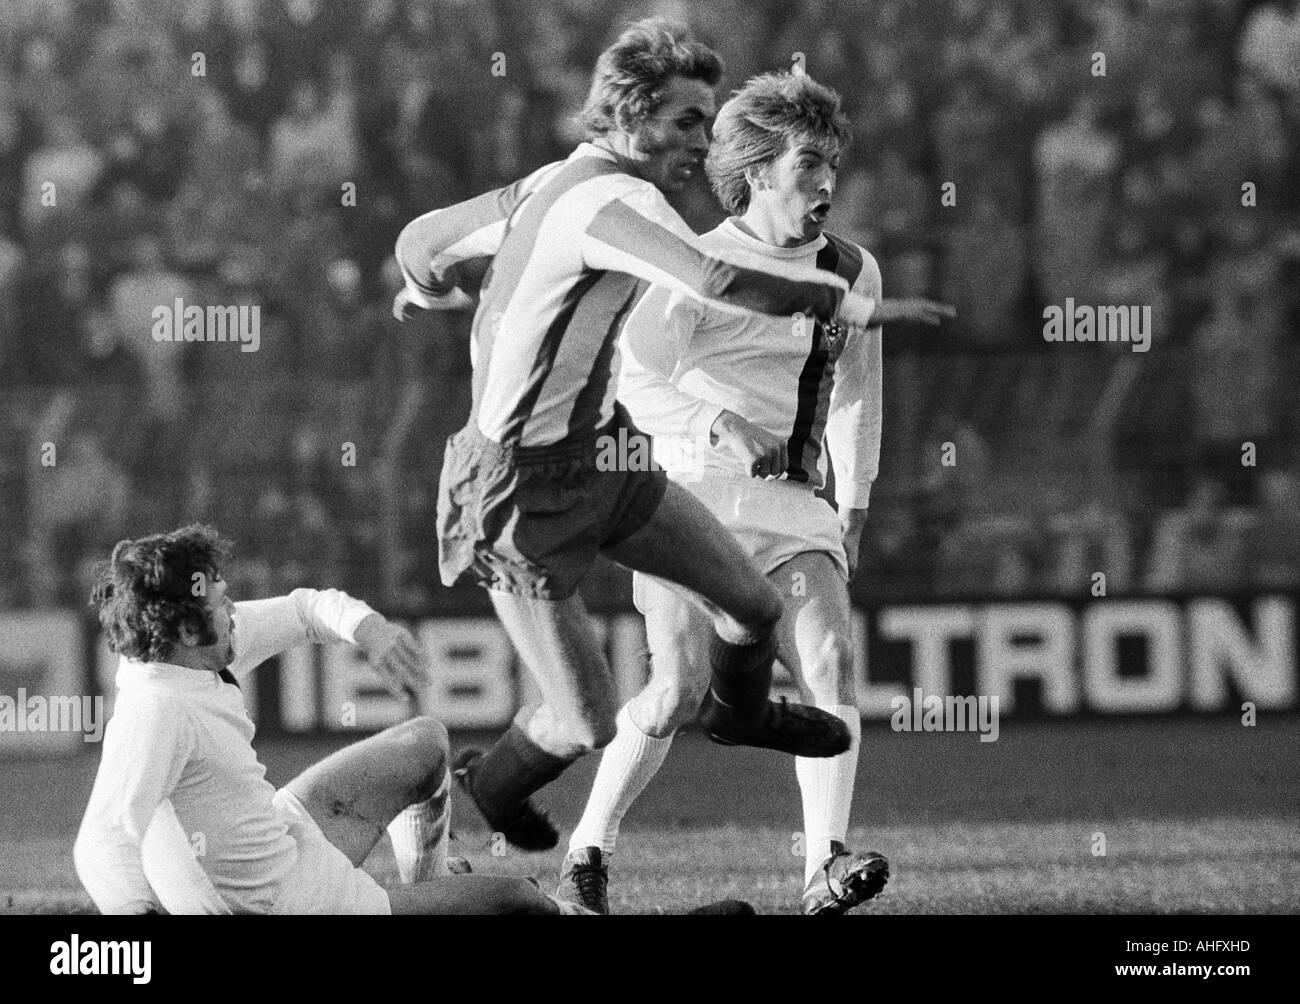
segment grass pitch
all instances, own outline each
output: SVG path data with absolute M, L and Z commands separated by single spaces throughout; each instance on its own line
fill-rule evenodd
M 1004 723 L 998 743 L 981 744 L 974 734 L 898 734 L 879 724 L 865 727 L 850 843 L 883 851 L 891 860 L 893 876 L 883 896 L 852 915 L 909 913 L 1227 913 L 1300 911 L 1300 761 L 1295 756 L 1300 717 L 1263 717 L 1253 729 L 1228 716 L 1213 718 Z M 626 819 L 611 872 L 610 901 L 614 913 L 676 913 L 726 896 L 747 899 L 762 913 L 796 913 L 802 888 L 801 810 L 792 763 L 778 754 L 714 747 L 696 733 L 678 738 L 664 768 Z M 74 758 L 0 763 L 0 913 L 79 913 L 93 910 L 72 869 L 71 845 L 99 757 L 94 751 Z M 499 850 L 472 807 L 455 795 L 453 852 L 469 858 L 476 871 L 537 876 L 545 889 L 553 889 L 568 830 L 577 819 L 597 763 L 591 757 L 545 791 L 544 800 L 566 832 L 560 848 L 541 855 Z M 257 743 L 271 782 L 280 785 L 343 741 L 274 740 Z M 395 877 L 386 841 L 366 865 L 383 882 Z M 455 737 L 454 748 L 490 737 Z

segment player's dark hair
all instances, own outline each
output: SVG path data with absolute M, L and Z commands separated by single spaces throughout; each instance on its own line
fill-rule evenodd
M 716 195 L 728 213 L 739 214 L 747 210 L 751 192 L 745 171 L 764 167 L 782 156 L 791 145 L 807 142 L 843 148 L 851 140 L 851 126 L 841 110 L 841 95 L 803 73 L 767 73 L 752 78 L 719 109 L 713 131 L 713 138 L 705 169 Z
M 616 129 L 634 127 L 654 112 L 662 102 L 665 89 L 673 77 L 679 76 L 702 81 L 715 88 L 722 77 L 722 63 L 712 49 L 700 42 L 688 40 L 684 29 L 660 18 L 649 18 L 631 24 L 598 58 L 589 94 L 581 115 L 581 122 L 589 139 L 602 136 Z
M 195 591 L 195 573 L 201 573 L 205 583 L 220 574 L 221 567 L 230 555 L 230 544 L 211 526 L 194 524 L 166 533 L 117 542 L 108 561 L 99 563 L 90 600 L 106 633 L 112 650 L 135 660 L 158 661 L 166 659 L 179 639 L 182 627 L 187 625 L 199 636 L 200 644 L 212 644 L 216 638 L 203 590 Z

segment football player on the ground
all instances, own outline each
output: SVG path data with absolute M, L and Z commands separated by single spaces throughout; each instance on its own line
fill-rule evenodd
M 302 643 L 354 643 L 397 693 L 428 683 L 424 656 L 409 632 L 341 591 L 300 589 L 278 598 L 232 603 L 220 572 L 229 546 L 209 527 L 198 525 L 118 544 L 100 571 L 93 597 L 111 645 L 121 655 L 114 712 L 106 731 L 99 770 L 73 852 L 78 876 L 103 913 L 451 914 L 587 912 L 544 895 L 525 879 L 471 875 L 444 877 L 449 786 L 447 732 L 434 718 L 418 717 L 334 753 L 276 792 L 251 746 L 254 727 L 245 707 L 238 680 L 268 658 Z M 391 822 L 408 808 L 424 824 L 389 829 L 403 884 L 386 890 L 360 867 Z
M 849 750 L 832 758 L 795 760 L 803 806 L 806 859 L 803 912 L 838 915 L 879 893 L 888 878 L 888 863 L 878 852 L 854 853 L 845 844 L 858 757 L 860 719 L 855 700 L 848 581 L 853 574 L 881 446 L 881 333 L 879 327 L 848 333 L 802 319 L 726 315 L 666 287 L 653 286 L 624 325 L 619 396 L 640 428 L 654 436 L 670 478 L 682 484 L 722 522 L 786 602 L 775 634 L 778 659 L 790 670 L 804 699 L 848 722 L 854 740 Z M 733 215 L 702 240 L 712 253 L 743 250 L 836 273 L 861 295 L 881 299 L 880 269 L 871 255 L 854 243 L 824 231 L 849 130 L 838 95 L 805 75 L 769 74 L 752 79 L 719 110 L 706 170 L 721 202 Z M 560 894 L 605 913 L 608 866 L 622 817 L 663 762 L 675 730 L 695 716 L 708 683 L 708 660 L 700 643 L 707 624 L 680 592 L 640 572 L 634 578 L 635 601 L 645 615 L 652 670 L 651 683 L 619 712 L 617 736 L 605 750 L 585 813 L 572 836 L 561 876 Z M 825 485 L 826 446 L 833 462 L 839 513 L 814 493 Z M 680 448 L 703 439 L 712 445 L 701 452 Z
M 704 506 L 654 469 L 597 470 L 598 443 L 636 433 L 614 397 L 617 333 L 646 282 L 657 282 L 695 301 L 745 316 L 755 311 L 787 319 L 797 311 L 859 327 L 905 316 L 936 323 L 948 309 L 925 301 L 878 302 L 853 293 L 836 273 L 749 255 L 708 253 L 662 195 L 680 189 L 703 163 L 721 68 L 711 49 L 681 39 L 661 21 L 636 23 L 600 57 L 583 118 L 591 138 L 569 157 L 496 192 L 421 217 L 403 230 L 396 253 L 407 282 L 394 307 L 399 318 L 420 309 L 462 305 L 482 289 L 472 331 L 473 403 L 469 424 L 448 441 L 439 491 L 438 524 L 440 569 L 444 584 L 473 583 L 489 589 L 494 608 L 541 690 L 541 705 L 524 708 L 488 754 L 467 751 L 457 762 L 456 777 L 491 825 L 521 849 L 554 847 L 559 833 L 530 797 L 581 756 L 605 745 L 615 735 L 617 707 L 611 671 L 576 590 L 598 554 L 683 586 L 702 604 L 711 675 L 701 717 L 709 736 L 719 742 L 767 747 L 804 756 L 834 756 L 850 747 L 849 727 L 825 710 L 769 701 L 774 629 L 781 616 L 781 598 Z

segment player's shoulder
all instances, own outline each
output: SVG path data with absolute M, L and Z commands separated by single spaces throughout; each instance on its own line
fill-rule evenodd
M 733 235 L 725 220 L 712 229 L 701 233 L 698 238 L 701 245 L 708 250 L 723 250 L 740 247 Z
M 130 726 L 143 728 L 147 731 L 158 729 L 171 732 L 182 730 L 189 725 L 189 705 L 193 699 L 193 690 L 184 684 L 191 682 L 188 674 L 195 671 L 181 670 L 174 667 L 163 669 L 123 657 L 120 662 L 113 708 L 113 720 L 120 723 L 117 727 L 119 731 Z
M 551 177 L 569 185 L 577 183 L 590 183 L 588 187 L 624 192 L 659 192 L 653 184 L 628 172 L 606 151 L 589 143 L 581 143 L 565 161 L 560 162 L 561 169 Z
M 855 287 L 870 289 L 880 287 L 881 273 L 878 261 L 872 253 L 856 242 L 829 231 L 823 231 L 829 246 L 835 248 L 841 264 L 836 270 Z

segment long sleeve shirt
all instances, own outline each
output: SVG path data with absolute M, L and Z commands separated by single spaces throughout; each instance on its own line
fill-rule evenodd
M 707 249 L 651 183 L 624 172 L 611 153 L 585 142 L 565 161 L 549 165 L 508 187 L 422 216 L 405 227 L 396 248 L 410 298 L 426 307 L 440 306 L 457 291 L 481 293 L 470 346 L 475 378 L 471 421 L 491 441 L 536 447 L 590 434 L 612 419 L 617 368 L 617 335 L 628 312 L 650 282 L 721 311 L 747 316 L 755 312 L 786 318 L 803 311 L 825 322 L 835 315 L 849 286 L 837 274 L 730 247 L 725 257 Z
M 282 880 L 298 860 L 296 844 L 271 801 L 275 793 L 251 745 L 254 729 L 239 688 L 212 672 L 157 662 L 142 662 L 122 658 L 116 677 L 118 691 L 113 716 L 105 732 L 100 767 L 74 847 L 75 870 L 93 900 L 102 913 L 140 913 L 159 905 L 147 877 L 140 849 L 164 801 L 173 810 L 204 872 L 232 913 L 266 913 L 273 907 Z M 337 590 L 298 589 L 283 597 L 235 603 L 231 672 L 237 680 L 270 657 L 304 643 L 354 642 L 354 630 L 373 609 Z
M 742 461 L 725 448 L 710 445 L 710 431 L 719 414 L 726 409 L 788 442 L 789 465 L 782 477 L 814 490 L 825 485 L 827 451 L 834 465 L 837 500 L 842 507 L 866 508 L 879 464 L 882 418 L 882 367 L 880 327 L 836 339 L 818 322 L 799 316 L 780 318 L 722 312 L 664 286 L 652 286 L 632 311 L 621 334 L 621 366 L 618 395 L 641 430 L 655 437 L 656 457 L 672 476 L 683 478 L 710 472 L 750 477 Z M 856 245 L 827 234 L 801 247 L 781 248 L 758 241 L 728 220 L 700 239 L 711 252 L 724 253 L 732 249 L 768 256 L 775 261 L 833 269 L 852 281 L 853 291 L 878 299 L 881 295 L 880 269 L 873 256 Z

